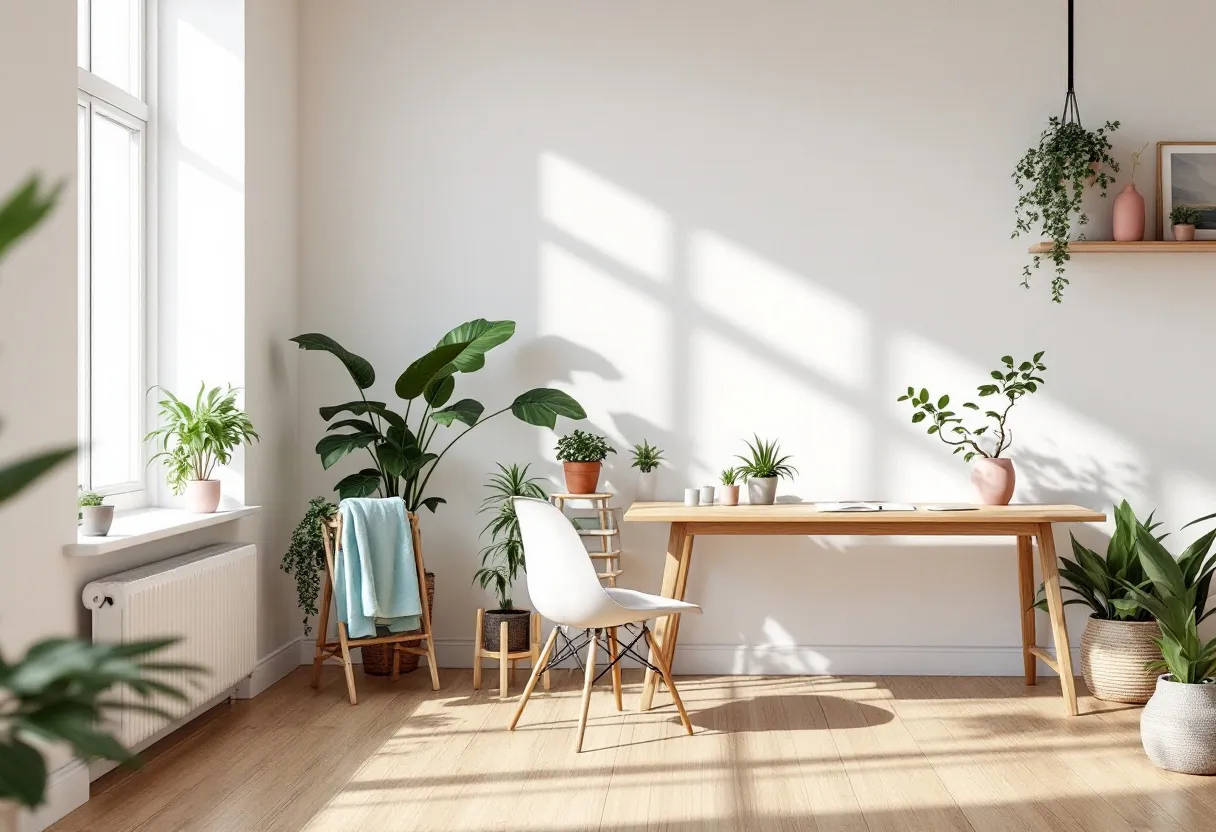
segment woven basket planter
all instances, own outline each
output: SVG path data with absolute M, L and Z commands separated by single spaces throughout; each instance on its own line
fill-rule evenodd
M 500 652 L 500 624 L 505 620 L 508 625 L 507 635 L 508 645 L 508 652 L 527 652 L 531 647 L 530 630 L 531 614 L 529 610 L 486 610 L 484 617 L 482 640 L 483 649 L 492 652 Z
M 1089 617 L 1081 642 L 1081 669 L 1086 684 L 1093 695 L 1102 700 L 1134 704 L 1143 704 L 1149 701 L 1157 687 L 1157 673 L 1148 669 L 1148 664 L 1161 660 L 1161 652 L 1152 639 L 1161 636 L 1158 624 L 1154 621 L 1143 622 L 1108 620 Z
M 369 645 L 362 648 L 362 665 L 365 673 L 374 676 L 390 676 L 392 672 L 393 645 Z M 420 657 L 416 655 L 402 653 L 400 661 L 400 673 L 406 673 L 418 669 Z M 433 619 L 434 611 L 435 573 L 427 571 L 425 575 L 428 603 Z
M 1216 683 L 1184 684 L 1170 681 L 1168 674 L 1159 678 L 1156 691 L 1144 709 L 1141 718 L 1141 736 L 1144 749 L 1151 761 L 1160 768 L 1185 774 L 1216 775 Z

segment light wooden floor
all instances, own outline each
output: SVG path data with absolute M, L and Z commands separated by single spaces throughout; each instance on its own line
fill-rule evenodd
M 470 671 L 442 671 L 443 691 L 432 693 L 424 670 L 392 683 L 359 675 L 361 705 L 349 707 L 336 668 L 328 668 L 321 692 L 309 690 L 305 670 L 297 671 L 257 699 L 221 707 L 152 750 L 144 771 L 112 773 L 94 784 L 94 799 L 56 826 L 55 830 L 206 830 L 210 832 L 379 830 L 522 831 L 567 830 L 799 830 L 1091 830 L 1105 832 L 1216 829 L 1216 779 L 1166 774 L 1151 767 L 1138 746 L 1138 710 L 1083 698 L 1084 716 L 1066 719 L 1054 680 L 1028 690 L 1015 678 L 882 677 L 852 678 L 763 677 L 685 678 L 681 689 L 698 734 L 683 736 L 666 693 L 652 713 L 615 712 L 609 687 L 597 688 L 583 755 L 570 752 L 580 683 L 569 670 L 555 674 L 553 693 L 538 692 L 514 735 L 504 730 L 515 701 L 499 702 L 494 690 L 471 691 Z M 637 705 L 641 674 L 627 671 L 626 709 Z

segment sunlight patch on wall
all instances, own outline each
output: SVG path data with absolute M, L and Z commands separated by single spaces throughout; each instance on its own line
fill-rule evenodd
M 689 234 L 690 290 L 693 300 L 745 335 L 760 342 L 773 352 L 812 370 L 835 383 L 853 390 L 865 388 L 870 382 L 870 322 L 860 308 L 801 275 L 796 274 L 713 232 L 701 230 Z
M 558 229 L 591 246 L 643 275 L 659 281 L 670 280 L 672 225 L 669 215 L 635 194 L 565 158 L 546 151 L 539 158 L 540 216 Z
M 174 94 L 177 108 L 177 137 L 183 147 L 238 183 L 244 182 L 244 109 L 245 105 L 244 66 L 242 59 L 184 20 L 179 20 L 176 27 L 177 53 Z

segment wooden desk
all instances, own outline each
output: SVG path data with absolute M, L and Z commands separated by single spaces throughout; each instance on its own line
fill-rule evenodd
M 670 533 L 660 594 L 683 601 L 691 565 L 694 539 L 702 535 L 873 535 L 1010 536 L 1016 538 L 1025 684 L 1036 684 L 1036 657 L 1058 672 L 1068 713 L 1076 716 L 1078 709 L 1052 529 L 1052 523 L 1104 522 L 1105 514 L 1070 505 L 1031 505 L 985 506 L 975 510 L 948 512 L 921 510 L 910 512 L 818 512 L 812 503 L 790 503 L 767 506 L 719 506 L 687 507 L 678 502 L 634 503 L 624 515 L 624 521 L 670 523 Z M 1036 646 L 1032 541 L 1038 539 L 1038 552 L 1057 657 Z M 669 663 L 674 659 L 680 615 L 659 619 L 655 634 L 660 649 Z M 656 673 L 646 671 L 641 708 L 650 709 L 656 687 Z

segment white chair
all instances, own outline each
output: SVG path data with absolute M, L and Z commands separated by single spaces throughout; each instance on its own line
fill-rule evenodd
M 677 707 L 682 724 L 691 736 L 693 729 L 671 675 L 646 621 L 655 616 L 703 612 L 697 605 L 627 589 L 603 587 L 577 533 L 568 518 L 548 501 L 517 497 L 512 499 L 518 519 L 527 565 L 529 595 L 536 610 L 555 625 L 533 670 L 508 730 L 514 730 L 542 672 L 573 655 L 577 660 L 579 651 L 586 645 L 585 677 L 575 750 L 581 751 L 596 668 L 596 652 L 601 633 L 606 636 L 609 664 L 600 675 L 611 671 L 617 710 L 622 710 L 619 661 L 628 654 L 661 675 Z M 619 626 L 637 634 L 631 642 L 618 641 L 617 633 Z M 650 649 L 649 660 L 633 649 L 643 638 Z M 555 643 L 560 633 L 565 645 L 553 655 Z M 565 631 L 565 627 L 581 631 L 573 640 Z

